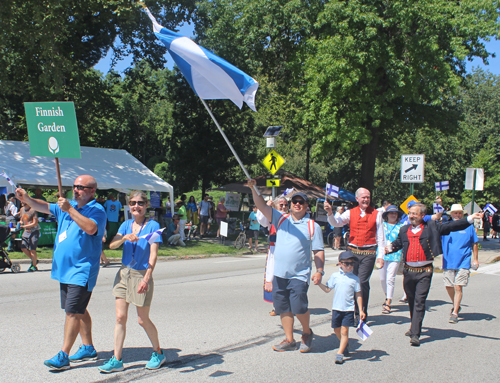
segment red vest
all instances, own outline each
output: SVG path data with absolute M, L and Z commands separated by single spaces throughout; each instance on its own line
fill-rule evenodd
M 350 230 L 349 243 L 359 247 L 369 245 L 377 245 L 376 237 L 377 227 L 376 223 L 378 211 L 371 207 L 368 207 L 365 211 L 365 217 L 360 217 L 361 210 L 359 206 L 350 210 Z
M 421 223 L 421 230 L 415 234 L 412 231 L 410 226 L 407 233 L 409 244 L 408 250 L 406 256 L 406 262 L 416 262 L 427 261 L 427 259 L 419 240 L 423 230 L 423 226 Z

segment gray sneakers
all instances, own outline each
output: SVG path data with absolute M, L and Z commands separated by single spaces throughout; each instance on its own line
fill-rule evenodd
M 452 314 L 451 314 L 449 319 L 449 323 L 457 324 L 458 322 L 458 315 Z
M 310 329 L 311 333 L 309 334 L 302 334 L 302 339 L 300 347 L 300 352 L 305 353 L 309 352 L 311 349 L 311 347 L 313 339 L 313 334 L 314 336 L 312 329 Z
M 273 346 L 273 349 L 276 351 L 289 351 L 296 350 L 296 344 L 295 340 L 289 341 L 286 339 L 277 345 Z

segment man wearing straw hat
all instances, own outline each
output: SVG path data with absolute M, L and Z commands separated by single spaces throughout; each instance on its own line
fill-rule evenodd
M 443 254 L 443 278 L 446 289 L 451 299 L 453 306 L 450 315 L 449 323 L 458 324 L 458 315 L 461 310 L 460 304 L 463 296 L 463 287 L 467 286 L 469 278 L 471 265 L 474 271 L 478 269 L 478 239 L 473 224 L 465 229 L 448 234 L 441 237 Z M 462 219 L 464 215 L 464 210 L 460 204 L 452 204 L 450 212 L 453 222 Z

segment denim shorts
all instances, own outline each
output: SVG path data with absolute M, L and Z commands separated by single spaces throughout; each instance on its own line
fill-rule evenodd
M 348 327 L 355 327 L 354 316 L 354 311 L 342 311 L 332 310 L 332 328 L 340 328 L 341 326 Z
M 308 283 L 297 279 L 286 279 L 274 276 L 272 294 L 274 307 L 277 314 L 287 313 L 290 312 L 296 315 L 305 314 L 308 310 L 308 301 L 307 292 L 309 287 Z

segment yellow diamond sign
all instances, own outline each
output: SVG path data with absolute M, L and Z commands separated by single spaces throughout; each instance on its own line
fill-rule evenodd
M 411 201 L 419 202 L 417 198 L 412 195 L 406 199 L 400 206 L 401 210 L 402 209 L 407 215 L 409 211 L 407 207 L 407 204 Z
M 285 160 L 274 150 L 273 150 L 264 158 L 263 162 L 264 166 L 268 169 L 271 174 L 274 175 L 278 170 L 285 162 Z
M 267 179 L 266 182 L 266 186 L 269 187 L 279 187 L 280 185 L 280 179 Z

